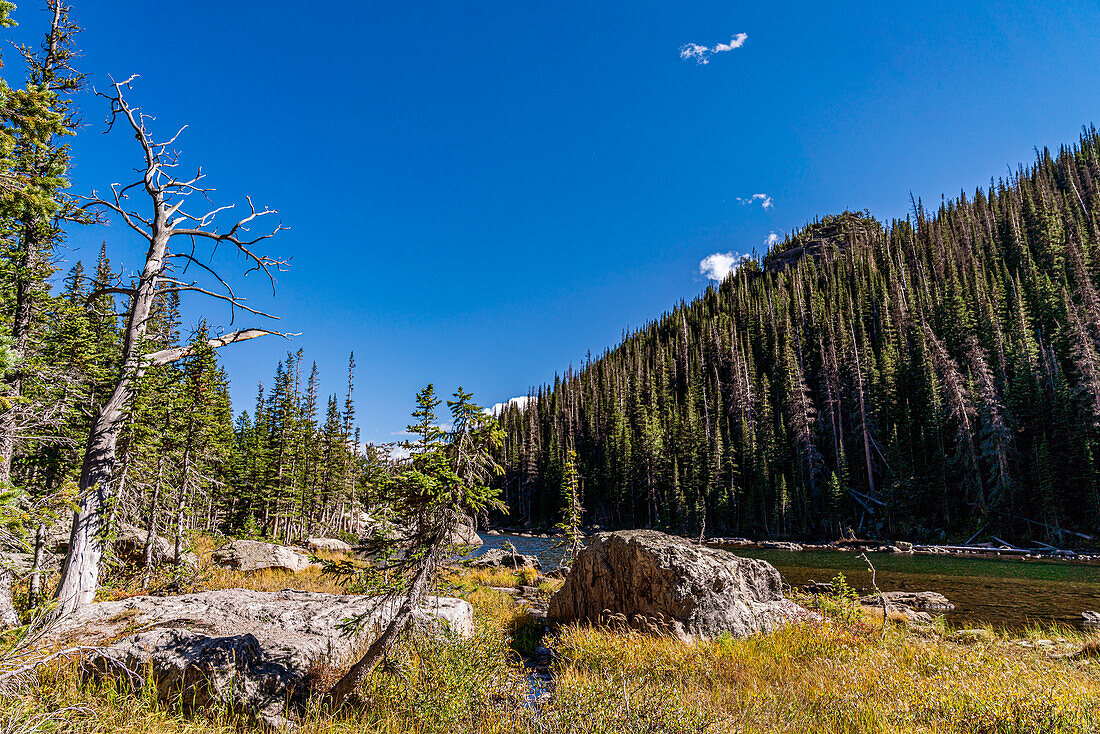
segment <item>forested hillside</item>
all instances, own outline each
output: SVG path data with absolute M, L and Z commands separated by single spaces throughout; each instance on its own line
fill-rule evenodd
M 577 451 L 587 521 L 618 526 L 658 526 L 690 533 L 833 536 L 851 529 L 868 533 L 966 538 L 979 530 L 1009 537 L 1069 540 L 1100 530 L 1097 457 L 1100 445 L 1100 136 L 1087 128 L 1075 147 L 1040 153 L 1032 166 L 928 212 L 917 202 L 910 218 L 883 226 L 868 214 L 846 212 L 809 225 L 772 249 L 761 263 L 748 262 L 724 282 L 631 335 L 621 345 L 539 390 L 525 408 L 511 404 L 500 416 L 506 430 L 504 495 L 515 521 L 548 522 L 560 513 L 563 457 L 570 447 Z

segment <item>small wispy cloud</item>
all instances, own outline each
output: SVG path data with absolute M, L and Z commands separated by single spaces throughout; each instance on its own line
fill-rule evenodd
M 743 46 L 748 37 L 747 33 L 738 33 L 732 37 L 729 43 L 719 43 L 712 47 L 702 45 L 694 43 L 687 43 L 680 47 L 680 59 L 685 60 L 694 60 L 697 64 L 704 65 L 709 63 L 712 55 L 737 49 Z
M 769 209 L 773 207 L 774 203 L 770 195 L 763 193 L 757 193 L 747 198 L 738 197 L 737 200 L 741 205 L 749 205 L 759 202 L 763 209 Z
M 536 399 L 532 396 L 519 396 L 511 398 L 507 401 L 495 404 L 485 412 L 495 417 L 500 415 L 507 406 L 514 405 L 523 410 L 530 402 Z
M 714 253 L 702 259 L 699 264 L 699 273 L 710 280 L 722 281 L 732 273 L 736 272 L 746 260 L 750 259 L 752 255 L 732 252 Z
M 769 247 L 776 245 L 781 239 L 778 233 L 772 232 L 765 238 L 764 244 Z

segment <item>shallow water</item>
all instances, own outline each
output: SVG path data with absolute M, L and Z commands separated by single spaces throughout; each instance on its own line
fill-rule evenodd
M 1100 610 L 1100 565 L 1039 560 L 869 553 L 869 557 L 876 568 L 878 585 L 881 590 L 937 591 L 948 597 L 957 608 L 946 617 L 954 625 L 985 624 L 1012 629 L 1020 629 L 1034 623 L 1060 623 L 1080 627 L 1084 610 Z M 777 568 L 787 584 L 798 587 L 811 581 L 830 581 L 838 573 L 843 573 L 851 585 L 857 589 L 870 588 L 872 575 L 858 552 L 806 551 L 798 552 L 740 548 L 733 551 L 738 555 L 766 560 Z M 537 556 L 545 569 L 556 565 L 560 557 L 552 539 L 503 536 L 484 536 L 485 543 L 475 554 L 512 543 L 520 553 Z

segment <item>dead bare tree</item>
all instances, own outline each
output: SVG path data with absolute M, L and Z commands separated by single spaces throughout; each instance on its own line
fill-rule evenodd
M 106 513 L 117 491 L 115 480 L 116 447 L 127 409 L 144 369 L 173 362 L 190 354 L 188 346 L 145 353 L 143 347 L 155 297 L 159 294 L 193 292 L 229 303 L 232 319 L 238 309 L 267 318 L 277 318 L 247 305 L 215 268 L 211 258 L 201 258 L 196 252 L 198 243 L 209 243 L 212 256 L 220 244 L 231 246 L 248 264 L 244 276 L 257 271 L 267 278 L 274 290 L 275 274 L 286 269 L 287 261 L 261 254 L 253 248 L 285 228 L 280 223 L 258 235 L 248 231 L 260 219 L 277 213 L 269 208 L 257 209 L 247 197 L 248 214 L 220 232 L 214 219 L 232 206 L 216 207 L 200 215 L 184 209 L 192 201 L 210 201 L 210 188 L 204 187 L 201 169 L 190 179 L 176 177 L 180 154 L 172 147 L 186 126 L 165 142 L 158 142 L 146 126 L 154 119 L 129 104 L 126 95 L 137 75 L 113 84 L 109 93 L 96 92 L 110 103 L 108 131 L 120 122 L 129 128 L 141 147 L 144 160 L 139 179 L 127 185 L 113 184 L 108 198 L 94 192 L 85 199 L 84 210 L 105 212 L 148 241 L 144 267 L 132 286 L 107 286 L 92 293 L 90 299 L 107 292 L 127 298 L 120 371 L 111 394 L 99 410 L 88 437 L 79 484 L 79 508 L 74 514 L 69 546 L 56 596 L 62 615 L 92 601 L 98 586 Z M 292 335 L 261 328 L 240 329 L 208 340 L 213 348 L 270 334 L 288 337 Z M 211 285 L 184 279 L 192 265 Z M 136 194 L 148 209 L 144 215 L 129 200 Z M 171 248 L 174 241 L 190 243 L 176 252 Z

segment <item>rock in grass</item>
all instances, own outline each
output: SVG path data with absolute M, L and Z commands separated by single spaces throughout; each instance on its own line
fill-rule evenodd
M 351 545 L 338 539 L 318 537 L 312 537 L 307 540 L 307 544 L 311 549 L 338 552 L 351 552 Z
M 151 680 L 161 698 L 192 708 L 223 701 L 271 726 L 284 724 L 284 703 L 300 701 L 308 692 L 308 673 L 325 667 L 347 665 L 373 634 L 393 617 L 402 600 L 293 591 L 269 592 L 232 589 L 169 597 L 134 597 L 119 601 L 94 603 L 61 620 L 50 634 L 55 642 L 95 645 L 124 636 L 116 642 L 89 652 L 83 660 L 89 672 L 99 676 L 121 676 L 137 687 Z M 419 615 L 421 619 L 441 622 L 454 633 L 469 637 L 473 632 L 472 607 L 464 600 L 432 596 Z M 347 621 L 362 617 L 363 624 L 345 632 Z
M 114 533 L 113 551 L 121 561 L 131 566 L 141 566 L 144 561 L 144 551 L 147 540 L 151 546 L 151 559 L 154 566 L 173 564 L 175 559 L 174 541 L 154 532 L 150 537 L 147 529 L 121 521 L 116 527 Z M 46 565 L 59 565 L 68 547 L 70 523 L 58 523 L 53 526 L 47 526 L 44 545 Z M 186 551 L 181 554 L 181 565 L 196 567 L 198 562 L 196 555 Z M 33 530 L 28 542 L 33 549 L 35 541 Z
M 175 563 L 175 543 L 156 533 L 150 536 L 147 529 L 126 523 L 120 523 L 116 531 L 115 551 L 122 560 L 133 565 L 141 565 L 144 561 L 144 550 L 146 542 L 150 542 L 152 564 L 158 566 Z M 198 563 L 196 556 L 189 552 L 182 552 L 180 559 L 183 566 L 197 567 Z
M 247 540 L 233 540 L 213 553 L 212 559 L 217 565 L 231 569 L 248 572 L 269 569 L 280 569 L 296 572 L 302 571 L 310 565 L 309 557 L 304 553 L 288 547 L 273 544 Z
M 890 591 L 881 593 L 889 606 L 907 607 L 914 610 L 926 612 L 946 612 L 953 611 L 956 607 L 944 596 L 936 592 L 928 591 L 911 592 L 907 591 Z M 861 603 L 870 606 L 876 606 L 881 604 L 878 593 L 861 597 Z
M 1100 612 L 1094 611 L 1084 611 L 1082 613 L 1083 623 L 1087 626 L 1093 626 L 1100 627 Z
M 757 543 L 757 546 L 763 549 L 795 551 L 803 551 L 803 546 L 797 543 L 781 541 L 762 541 Z
M 406 542 L 412 530 L 384 520 L 379 520 L 369 524 L 362 538 L 362 543 L 367 544 L 380 539 L 390 541 L 401 547 Z M 480 547 L 484 542 L 471 525 L 463 523 L 458 525 L 451 535 L 448 542 L 453 545 L 460 546 Z
M 468 564 L 474 568 L 508 568 L 517 570 L 526 567 L 541 569 L 541 564 L 536 556 L 520 554 L 509 549 L 494 548 L 488 550 L 483 554 L 472 559 Z
M 967 644 L 990 643 L 994 641 L 994 636 L 992 632 L 986 629 L 976 628 L 978 629 L 965 629 L 956 631 L 951 635 L 951 639 L 956 642 Z
M 548 612 L 549 619 L 559 622 L 585 621 L 599 624 L 617 620 L 629 626 L 671 632 L 681 637 L 710 638 L 726 633 L 738 638 L 773 629 L 786 620 L 808 615 L 806 610 L 782 597 L 780 573 L 765 561 L 739 557 L 728 551 L 695 544 L 686 539 L 650 530 L 632 530 L 597 534 L 575 560 L 563 587 L 551 600 Z

